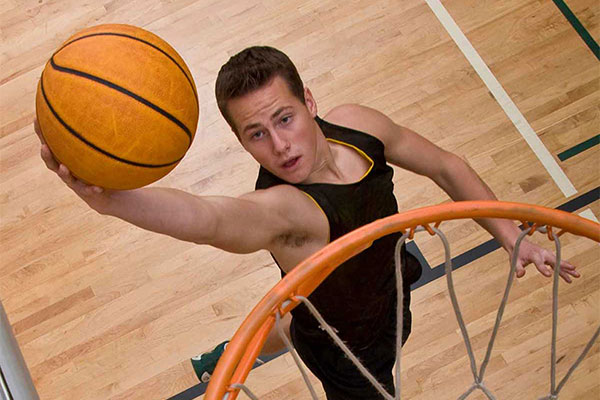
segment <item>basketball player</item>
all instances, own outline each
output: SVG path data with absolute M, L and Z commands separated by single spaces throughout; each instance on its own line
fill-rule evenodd
M 113 191 L 87 185 L 72 176 L 66 167 L 58 164 L 42 140 L 42 159 L 79 197 L 100 214 L 118 217 L 142 228 L 200 244 L 208 244 L 234 253 L 249 253 L 264 249 L 271 252 L 283 275 L 300 262 L 342 235 L 375 220 L 398 212 L 393 190 L 391 164 L 430 178 L 454 200 L 495 200 L 494 194 L 461 158 L 441 149 L 409 129 L 398 125 L 380 112 L 360 105 L 348 104 L 332 108 L 322 119 L 318 117 L 317 104 L 309 89 L 304 87 L 295 67 L 286 55 L 271 47 L 251 47 L 232 57 L 220 70 L 216 84 L 216 96 L 219 109 L 244 148 L 261 166 L 255 190 L 236 198 L 212 196 L 200 197 L 177 190 L 153 187 L 127 191 Z M 343 264 L 310 296 L 311 300 L 357 356 L 389 392 L 393 393 L 392 369 L 395 359 L 396 300 L 394 254 L 398 233 L 378 240 L 366 251 Z M 321 329 L 303 305 L 292 311 L 293 318 L 286 318 L 288 331 L 302 359 L 322 383 L 328 399 L 377 399 L 382 398 Z M 556 260 L 552 253 L 528 242 L 523 242 L 517 262 L 517 277 L 522 277 L 528 264 L 533 263 L 543 275 L 550 276 Z M 511 220 L 485 220 L 476 221 L 494 236 L 510 256 L 520 230 Z M 420 266 L 413 256 L 402 250 L 405 304 L 403 342 L 407 340 L 411 325 L 409 285 L 419 278 Z M 221 344 L 215 351 L 193 360 L 199 378 L 208 377 L 225 345 Z M 574 266 L 563 260 L 560 275 L 567 283 L 579 275 Z M 266 346 L 266 351 L 274 351 L 280 345 L 272 335 Z

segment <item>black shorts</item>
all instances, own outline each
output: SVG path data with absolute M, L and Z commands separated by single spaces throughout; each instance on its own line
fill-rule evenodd
M 379 400 L 383 397 L 335 343 L 329 338 L 320 341 L 308 340 L 302 336 L 292 320 L 290 331 L 293 343 L 303 361 L 316 377 L 320 379 L 328 400 Z M 390 313 L 385 327 L 381 332 L 378 338 L 369 346 L 360 350 L 353 350 L 353 352 L 363 364 L 391 395 L 394 395 L 393 369 L 396 355 L 396 306 L 394 301 L 394 306 Z M 410 310 L 410 288 L 407 284 L 404 291 L 403 333 L 402 338 L 403 345 L 407 339 L 411 330 L 412 316 Z

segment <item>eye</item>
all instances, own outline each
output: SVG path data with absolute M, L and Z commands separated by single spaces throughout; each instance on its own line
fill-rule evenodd
M 264 132 L 262 131 L 258 131 L 254 133 L 251 136 L 252 139 L 255 140 L 262 138 L 264 136 Z
M 291 120 L 291 115 L 287 115 L 285 116 L 281 119 L 281 123 L 285 125 L 286 124 L 290 122 Z

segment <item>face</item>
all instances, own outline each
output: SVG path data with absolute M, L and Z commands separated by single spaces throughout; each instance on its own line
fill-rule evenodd
M 283 78 L 277 76 L 266 85 L 242 97 L 231 99 L 227 105 L 228 110 L 237 132 L 242 145 L 262 166 L 275 175 L 289 183 L 300 183 L 308 179 L 316 163 L 319 127 L 314 118 L 317 113 L 316 104 L 309 90 L 305 89 L 305 104 L 292 94 Z

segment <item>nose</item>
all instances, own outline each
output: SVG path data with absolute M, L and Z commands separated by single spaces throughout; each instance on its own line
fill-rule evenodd
M 277 154 L 283 154 L 287 152 L 289 150 L 290 146 L 290 142 L 288 138 L 280 133 L 276 131 L 272 131 L 271 134 L 272 141 L 273 147 L 273 151 Z

